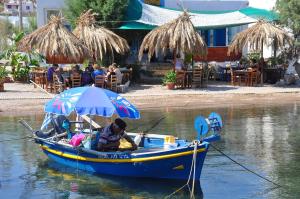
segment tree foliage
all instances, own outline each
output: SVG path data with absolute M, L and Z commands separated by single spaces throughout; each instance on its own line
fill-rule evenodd
M 66 8 L 64 11 L 64 13 L 67 19 L 72 25 L 74 28 L 76 21 L 76 20 L 80 15 L 80 14 L 89 9 L 92 9 L 95 13 L 99 14 L 96 17 L 96 21 L 101 25 L 107 27 L 115 27 L 119 25 L 120 23 L 115 21 L 120 21 L 124 20 L 124 19 L 129 2 L 129 0 L 66 0 Z
M 300 1 L 298 0 L 277 0 L 276 3 L 276 9 L 279 13 L 279 18 L 281 23 L 288 27 L 292 29 L 295 36 L 295 37 L 300 36 Z
M 9 36 L 13 34 L 14 33 L 13 29 L 13 25 L 7 20 L 2 20 L 1 18 L 0 23 L 0 36 L 1 34 L 0 41 L 0 52 L 1 52 L 10 46 L 10 43 Z

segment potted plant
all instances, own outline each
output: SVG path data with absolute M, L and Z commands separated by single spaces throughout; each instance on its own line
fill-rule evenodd
M 4 90 L 4 85 L 5 79 L 8 74 L 8 72 L 7 72 L 5 67 L 4 66 L 0 66 L 0 92 L 3 92 Z
M 167 85 L 168 90 L 169 89 L 173 89 L 175 88 L 176 76 L 176 72 L 174 71 L 168 71 L 164 77 L 163 80 L 164 85 Z

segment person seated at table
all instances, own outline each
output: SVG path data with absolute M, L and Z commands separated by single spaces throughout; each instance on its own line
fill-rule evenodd
M 88 67 L 87 65 L 88 71 L 89 73 L 90 71 L 90 75 L 94 70 L 92 62 L 89 62 Z
M 136 150 L 138 147 L 135 143 L 132 138 L 125 133 L 125 131 L 127 124 L 122 119 L 118 118 L 114 120 L 114 122 L 105 127 L 104 128 L 100 133 L 100 137 L 98 142 L 97 149 L 99 151 L 115 151 L 119 150 L 120 143 L 120 139 L 123 138 L 129 142 L 132 146 L 131 148 L 127 148 L 127 150 Z
M 82 86 L 88 85 L 92 84 L 93 80 L 90 71 L 89 73 L 89 69 L 90 68 L 86 67 L 84 72 L 82 74 Z
M 180 71 L 183 70 L 184 66 L 183 58 L 182 60 L 180 57 L 180 55 L 177 55 L 175 61 L 174 65 L 175 63 L 175 69 L 176 71 Z
M 110 65 L 108 68 L 108 73 L 107 71 L 106 76 L 107 80 L 110 80 L 112 75 L 116 75 L 115 71 L 114 73 L 114 69 L 113 65 Z
M 95 80 L 95 77 L 99 75 L 105 75 L 105 73 L 101 66 L 100 66 L 96 64 L 94 64 L 94 70 L 91 75 L 93 80 Z
M 73 74 L 77 74 L 81 75 L 82 74 L 82 70 L 81 70 L 79 65 L 76 64 L 73 68 L 72 66 L 71 76 Z
M 63 74 L 64 72 L 62 67 L 58 67 L 55 71 L 56 76 L 57 75 L 59 82 L 63 83 L 64 81 Z
M 49 83 L 53 83 L 53 75 L 58 68 L 59 67 L 58 64 L 53 64 L 47 71 L 47 80 Z
M 122 83 L 122 79 L 123 75 L 120 70 L 117 66 L 117 64 L 115 63 L 113 63 L 112 66 L 113 71 L 115 74 L 117 78 L 117 84 L 121 84 Z
M 73 66 L 71 71 L 70 74 L 70 80 L 72 80 L 73 76 L 80 76 L 82 74 L 82 70 L 81 70 L 79 65 L 74 65 L 76 66 Z

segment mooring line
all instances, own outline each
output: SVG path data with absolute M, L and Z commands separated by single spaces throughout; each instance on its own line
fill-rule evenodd
M 199 142 L 196 140 L 193 141 L 194 145 L 193 156 L 191 164 L 190 172 L 188 178 L 187 183 L 182 186 L 176 190 L 172 193 L 165 197 L 163 198 L 166 199 L 167 199 L 174 195 L 178 192 L 182 190 L 184 187 L 188 187 L 189 193 L 190 191 L 190 199 L 194 199 L 195 198 L 194 191 L 195 180 L 196 165 L 197 149 Z M 191 177 L 192 179 L 192 188 L 191 190 L 189 183 L 190 185 Z
M 143 131 L 140 132 L 146 133 L 155 128 L 160 122 L 166 118 L 166 116 L 164 116 L 160 118 L 157 120 L 158 119 L 154 119 L 150 121 L 145 124 L 141 125 L 144 126 L 155 121 L 155 122 L 152 126 L 147 129 Z M 142 126 L 139 126 L 135 127 L 131 129 L 129 129 L 129 132 L 131 132 L 141 127 Z
M 238 162 L 226 154 L 218 148 L 211 143 L 210 142 L 210 146 L 223 155 L 229 159 L 233 162 L 235 163 L 249 172 L 269 182 L 277 186 L 275 187 L 277 188 L 282 188 L 283 186 L 278 184 L 275 182 L 255 172 Z

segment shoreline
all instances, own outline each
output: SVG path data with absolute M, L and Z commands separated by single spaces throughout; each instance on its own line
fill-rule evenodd
M 295 103 L 300 104 L 300 87 L 278 87 L 267 85 L 262 86 L 264 87 L 237 87 L 222 83 L 223 84 L 217 83 L 210 84 L 207 88 L 195 89 L 187 89 L 183 90 L 179 89 L 175 90 L 169 90 L 160 85 L 139 85 L 141 84 L 132 85 L 127 93 L 120 94 L 133 104 L 140 110 L 160 110 L 165 108 L 170 109 L 192 109 L 215 108 L 238 107 L 276 106 Z M 38 88 L 34 88 L 32 84 L 10 83 L 5 85 L 5 92 L 0 92 L 0 116 L 19 116 L 43 114 L 43 108 L 45 103 L 53 97 Z
M 207 95 L 199 94 L 189 95 L 181 94 L 169 96 L 160 95 L 154 96 L 129 96 L 125 98 L 133 103 L 139 110 L 160 110 L 165 108 L 170 109 L 196 109 L 217 108 L 240 107 L 245 107 L 278 106 L 290 104 L 300 104 L 300 93 L 275 93 L 271 94 L 205 94 Z M 50 99 L 22 99 L 0 99 L 0 116 L 20 116 L 35 115 L 44 114 L 43 110 L 44 104 Z

